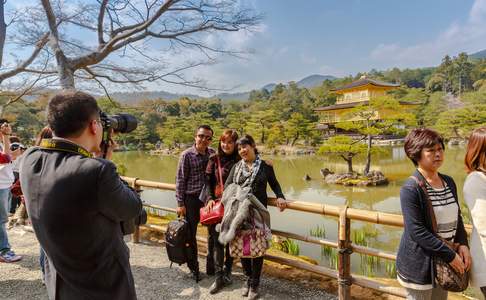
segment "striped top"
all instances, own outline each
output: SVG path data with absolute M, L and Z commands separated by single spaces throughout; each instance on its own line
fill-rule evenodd
M 456 234 L 458 219 L 459 208 L 450 187 L 443 181 L 444 188 L 433 188 L 426 180 L 426 189 L 430 199 L 434 212 L 437 224 L 437 234 L 446 240 L 453 242 Z M 403 281 L 399 273 L 397 277 L 400 284 L 406 288 L 417 290 L 428 290 L 433 288 L 432 284 L 419 284 Z
M 426 181 L 426 186 L 427 192 L 431 201 L 436 219 L 437 225 L 437 234 L 441 237 L 448 241 L 453 242 L 455 237 L 457 227 L 458 217 L 458 212 L 459 208 L 452 192 L 451 188 L 443 181 L 444 187 L 442 188 L 434 188 Z

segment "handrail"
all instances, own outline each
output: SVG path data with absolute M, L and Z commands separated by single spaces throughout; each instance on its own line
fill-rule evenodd
M 386 225 L 398 227 L 403 227 L 403 216 L 399 214 L 395 214 L 373 211 L 351 208 L 347 208 L 347 216 L 349 219 L 373 223 L 376 224 Z M 340 206 L 332 205 L 289 200 L 287 207 L 288 209 L 328 216 L 339 217 Z M 175 191 L 175 184 L 162 183 L 153 181 L 143 180 L 137 178 L 125 177 L 121 177 L 131 185 L 158 189 Z M 269 201 L 268 204 L 276 207 L 276 198 L 268 197 Z M 469 224 L 465 224 L 466 230 L 469 234 L 472 230 L 472 226 Z
M 272 234 L 314 244 L 336 248 L 338 249 L 338 271 L 321 266 L 317 266 L 290 259 L 266 255 L 265 259 L 305 270 L 322 275 L 338 279 L 339 288 L 338 291 L 339 299 L 351 299 L 350 286 L 354 284 L 369 288 L 385 293 L 405 298 L 406 294 L 404 288 L 390 287 L 381 283 L 361 276 L 350 274 L 350 254 L 353 252 L 382 258 L 390 260 L 396 260 L 396 254 L 383 251 L 378 249 L 352 244 L 350 237 L 350 221 L 355 220 L 384 225 L 399 227 L 403 227 L 403 216 L 398 214 L 393 214 L 331 205 L 288 200 L 287 209 L 327 216 L 338 217 L 338 242 L 334 241 L 277 230 L 272 230 Z M 137 188 L 142 187 L 175 191 L 175 184 L 171 184 L 145 180 L 129 177 L 121 177 L 133 187 Z M 176 209 L 150 204 L 144 204 L 145 207 L 153 209 L 166 211 L 175 213 Z M 166 228 L 162 226 L 148 224 L 143 226 L 161 232 L 165 232 Z M 269 197 L 268 205 L 276 207 L 276 198 Z M 133 241 L 138 242 L 140 232 L 136 230 Z M 465 223 L 466 231 L 470 234 L 472 230 L 472 226 Z M 204 238 L 197 236 L 198 242 L 204 243 Z

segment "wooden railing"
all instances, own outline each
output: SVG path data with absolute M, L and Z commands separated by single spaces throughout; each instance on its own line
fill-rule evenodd
M 276 235 L 322 246 L 326 246 L 338 249 L 338 270 L 310 264 L 286 258 L 266 255 L 265 259 L 279 263 L 337 279 L 338 281 L 338 293 L 339 299 L 351 299 L 351 285 L 354 284 L 381 292 L 405 298 L 406 294 L 403 288 L 387 286 L 380 282 L 358 275 L 351 275 L 351 265 L 350 267 L 351 255 L 353 252 L 377 257 L 389 260 L 396 260 L 396 254 L 368 247 L 353 244 L 350 237 L 351 225 L 351 220 L 361 221 L 376 224 L 386 225 L 398 227 L 403 227 L 403 219 L 402 215 L 357 209 L 352 208 L 345 206 L 338 206 L 289 200 L 287 209 L 327 216 L 338 217 L 338 241 L 334 241 L 310 236 L 305 236 L 293 233 L 277 230 L 272 230 L 272 233 Z M 131 186 L 137 189 L 141 187 L 175 191 L 175 184 L 162 183 L 153 181 L 141 180 L 137 178 L 123 177 Z M 144 206 L 150 209 L 161 210 L 175 213 L 176 209 L 146 204 Z M 151 229 L 165 232 L 165 228 L 148 224 L 143 226 Z M 276 206 L 276 198 L 269 198 L 269 206 Z M 134 242 L 139 242 L 139 229 L 134 233 Z M 470 225 L 466 225 L 466 230 L 470 233 L 472 229 Z M 198 242 L 204 242 L 203 237 L 198 237 Z

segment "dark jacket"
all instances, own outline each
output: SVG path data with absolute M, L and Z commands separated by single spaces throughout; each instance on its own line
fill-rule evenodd
M 399 275 L 405 281 L 417 284 L 431 284 L 434 277 L 433 262 L 433 257 L 437 256 L 448 262 L 452 261 L 455 256 L 455 252 L 445 245 L 445 243 L 435 236 L 432 232 L 431 218 L 429 213 L 425 195 L 421 189 L 413 179 L 409 178 L 404 184 L 400 191 L 400 200 L 402 212 L 404 219 L 404 231 L 401 239 L 397 256 L 396 264 Z M 454 180 L 447 175 L 439 174 L 446 183 L 451 189 L 459 209 L 457 227 L 454 242 L 463 245 L 468 245 L 466 233 L 461 215 L 460 206 L 458 202 L 457 189 Z M 419 180 L 425 180 L 421 174 L 416 170 L 414 174 Z
M 134 218 L 140 214 L 142 206 L 139 196 L 120 179 L 114 164 L 107 160 L 90 158 L 80 154 L 41 149 L 36 147 L 26 151 L 20 171 L 20 180 L 26 200 L 26 205 L 36 235 L 47 256 L 46 269 L 46 286 L 50 299 L 136 299 L 134 283 L 129 263 L 129 250 L 123 239 L 120 222 Z
M 209 192 L 210 199 L 216 199 L 215 191 L 216 187 L 219 183 L 219 173 L 217 161 L 218 154 L 213 154 L 210 158 L 206 168 L 206 176 L 207 184 L 209 188 L 208 192 Z M 238 161 L 238 155 L 225 155 L 220 157 L 221 169 L 223 184 L 224 185 L 227 178 L 232 168 Z
M 260 167 L 254 181 L 251 186 L 253 195 L 266 207 L 268 202 L 267 187 L 267 183 L 269 184 L 272 190 L 278 198 L 285 198 L 282 192 L 280 185 L 277 180 L 275 174 L 273 167 L 269 165 L 262 159 Z M 234 176 L 236 165 L 234 165 L 231 170 L 225 183 L 225 187 L 234 182 Z M 244 181 L 243 175 L 239 180 Z M 244 182 L 235 182 L 238 184 L 242 184 Z

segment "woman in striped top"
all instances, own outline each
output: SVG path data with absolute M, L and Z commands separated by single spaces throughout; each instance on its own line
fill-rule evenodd
M 402 187 L 400 193 L 400 200 L 404 221 L 404 230 L 397 255 L 397 280 L 407 289 L 407 299 L 435 300 L 447 299 L 447 292 L 435 283 L 435 277 L 433 265 L 433 257 L 439 257 L 450 264 L 456 271 L 462 273 L 470 269 L 471 259 L 467 241 L 467 237 L 461 215 L 456 186 L 452 177 L 438 173 L 444 159 L 444 145 L 442 137 L 436 132 L 429 129 L 423 128 L 412 130 L 405 139 L 404 147 L 406 154 L 417 168 L 412 177 L 408 179 Z M 425 186 L 429 198 L 430 198 L 437 224 L 437 235 L 433 232 L 431 216 L 428 209 L 427 198 L 419 184 Z M 447 240 L 457 245 L 457 253 L 449 247 L 440 238 Z

